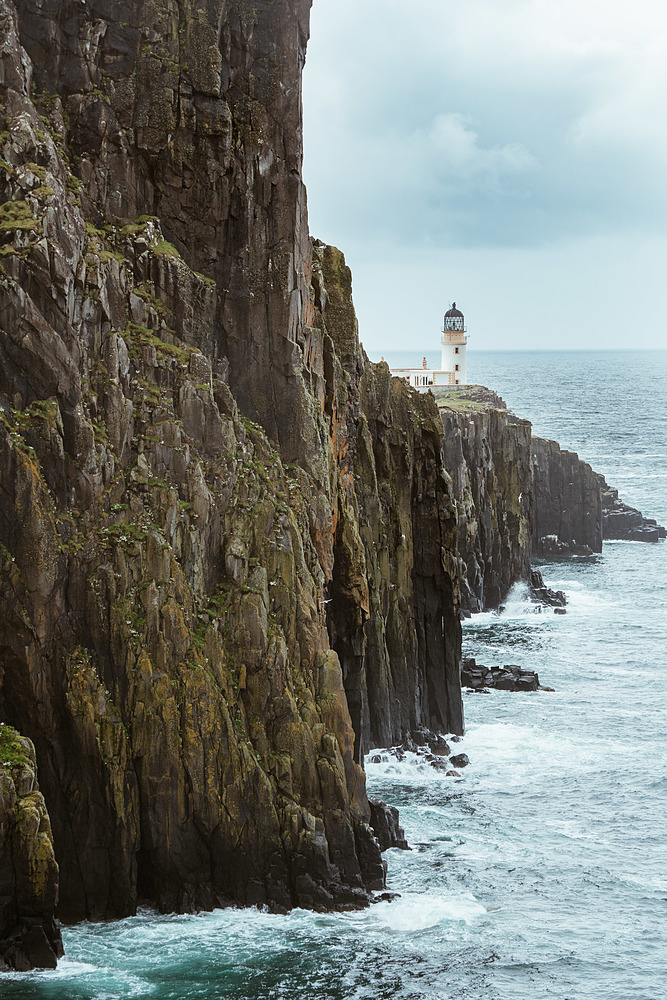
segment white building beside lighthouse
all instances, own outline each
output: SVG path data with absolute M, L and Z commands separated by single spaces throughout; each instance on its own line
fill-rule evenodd
M 424 357 L 421 368 L 390 368 L 391 374 L 404 380 L 411 386 L 420 391 L 426 391 L 435 386 L 467 385 L 466 351 L 467 335 L 464 316 L 454 302 L 445 315 L 441 341 L 441 370 L 430 369 Z

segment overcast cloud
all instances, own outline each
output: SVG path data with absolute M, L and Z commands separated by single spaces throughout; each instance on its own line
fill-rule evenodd
M 464 308 L 474 347 L 667 347 L 665 294 L 667 255 L 667 117 L 667 8 L 658 2 L 605 0 L 339 0 L 315 0 L 305 79 L 305 167 L 312 233 L 343 248 L 353 269 L 354 291 L 364 343 L 371 352 L 413 344 L 437 347 L 440 316 L 453 298 Z

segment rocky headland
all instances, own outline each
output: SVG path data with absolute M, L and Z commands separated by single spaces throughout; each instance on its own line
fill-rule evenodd
M 446 437 L 451 440 L 449 458 L 456 471 L 453 476 L 459 506 L 471 501 L 473 529 L 459 535 L 459 553 L 463 560 L 461 585 L 463 609 L 477 610 L 483 606 L 493 605 L 498 589 L 502 590 L 502 573 L 491 569 L 491 586 L 483 581 L 482 564 L 488 573 L 495 563 L 493 549 L 484 543 L 486 525 L 494 545 L 502 547 L 505 521 L 514 540 L 513 555 L 508 559 L 504 552 L 500 563 L 510 566 L 510 577 L 526 579 L 525 569 L 516 570 L 517 558 L 527 565 L 531 556 L 586 556 L 601 552 L 603 539 L 654 542 L 667 538 L 667 529 L 622 501 L 617 490 L 575 453 L 562 449 L 557 442 L 532 435 L 530 424 L 514 415 L 500 396 L 484 386 L 436 388 L 434 395 L 443 416 Z M 488 504 L 495 494 L 504 499 L 508 494 L 520 497 L 522 509 L 512 522 L 506 506 L 495 512 Z M 508 491 L 498 491 L 492 479 L 506 476 Z M 527 469 L 524 465 L 526 442 L 530 455 Z M 525 539 L 525 523 L 530 521 L 530 539 Z M 496 412 L 495 430 L 491 425 L 491 412 Z M 484 470 L 494 469 L 490 479 L 484 477 Z M 475 598 L 476 591 L 484 596 L 481 600 Z M 538 590 L 544 584 L 532 582 Z
M 325 909 L 363 907 L 386 879 L 381 847 L 404 840 L 393 814 L 367 799 L 362 762 L 370 747 L 413 744 L 448 767 L 466 756 L 431 750 L 428 741 L 463 732 L 460 614 L 498 607 L 516 581 L 542 586 L 530 562 L 540 508 L 528 422 L 518 419 L 489 391 L 442 402 L 415 392 L 367 359 L 360 345 L 348 269 L 340 251 L 310 240 L 301 170 L 301 78 L 309 29 L 309 0 L 166 2 L 0 0 L 0 718 L 9 743 L 0 768 L 0 850 L 4 866 L 0 957 L 11 968 L 54 964 L 61 947 L 56 919 L 109 919 L 134 913 L 139 902 L 174 912 L 230 904 Z

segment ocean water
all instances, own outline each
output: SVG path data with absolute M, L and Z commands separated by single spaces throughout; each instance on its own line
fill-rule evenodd
M 159 916 L 148 911 L 122 922 L 65 928 L 66 957 L 55 971 L 1 977 L 0 996 L 18 1000 L 108 1000 L 129 997 L 182 1000 L 193 998 L 392 998 L 424 1000 L 662 1000 L 667 991 L 667 545 L 606 542 L 601 557 L 540 562 L 548 584 L 568 592 L 568 615 L 534 614 L 519 587 L 511 594 L 505 614 L 476 616 L 464 626 L 465 651 L 488 665 L 512 662 L 534 670 L 555 692 L 466 694 L 467 733 L 457 748 L 472 759 L 459 778 L 447 778 L 411 756 L 400 762 L 391 757 L 367 767 L 370 791 L 399 806 L 412 852 L 388 851 L 390 888 L 401 897 L 353 914 L 316 915 L 298 910 L 286 917 L 236 909 L 195 916 Z M 667 523 L 667 352 L 643 353 L 470 353 L 469 376 L 497 390 L 516 412 L 533 420 L 535 430 L 578 452 L 645 513 Z

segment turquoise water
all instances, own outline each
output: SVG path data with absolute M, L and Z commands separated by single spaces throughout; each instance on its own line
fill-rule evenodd
M 297 911 L 285 917 L 235 909 L 185 918 L 147 913 L 114 924 L 82 925 L 64 930 L 67 955 L 56 972 L 3 976 L 0 995 L 15 1000 L 110 1000 L 123 997 L 187 998 L 398 998 L 408 1000 L 660 1000 L 667 992 L 667 836 L 664 823 L 667 787 L 667 544 L 605 543 L 602 557 L 541 563 L 548 584 L 568 592 L 568 615 L 534 615 L 518 587 L 502 616 L 481 615 L 464 624 L 466 651 L 487 664 L 513 662 L 535 670 L 555 692 L 468 694 L 465 701 L 467 733 L 460 747 L 473 761 L 458 779 L 444 777 L 413 758 L 367 765 L 370 790 L 399 805 L 412 852 L 388 851 L 391 888 L 402 897 L 355 914 L 318 915 Z M 517 412 L 532 419 L 536 430 L 577 451 L 647 514 L 667 523 L 667 354 L 470 354 L 471 377 L 496 389 Z

